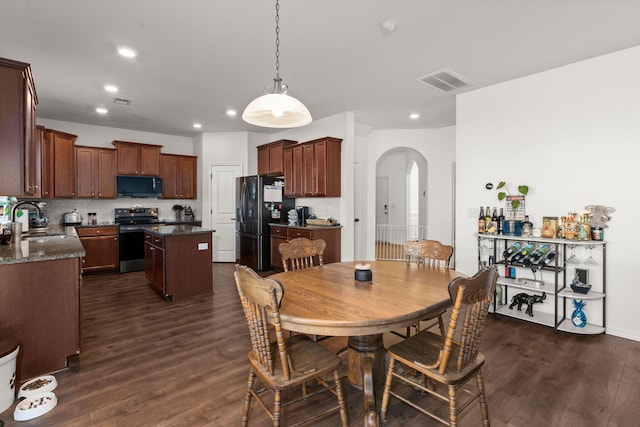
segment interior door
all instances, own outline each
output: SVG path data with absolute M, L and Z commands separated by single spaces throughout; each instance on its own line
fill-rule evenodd
M 376 225 L 389 223 L 389 177 L 376 177 Z
M 211 168 L 211 220 L 212 228 L 217 231 L 213 234 L 213 262 L 236 262 L 235 235 L 235 201 L 236 178 L 240 176 L 242 172 L 241 165 L 237 164 L 231 164 L 229 165 L 212 165 Z

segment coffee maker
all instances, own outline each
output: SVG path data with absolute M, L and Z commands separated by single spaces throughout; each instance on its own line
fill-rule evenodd
M 306 226 L 306 221 L 309 216 L 309 207 L 305 206 L 296 206 L 296 210 L 298 218 L 298 225 L 302 226 Z

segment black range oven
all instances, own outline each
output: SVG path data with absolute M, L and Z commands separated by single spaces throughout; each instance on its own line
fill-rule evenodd
M 115 223 L 119 225 L 120 234 L 119 247 L 119 269 L 120 273 L 144 270 L 144 233 L 145 229 L 155 226 L 162 225 L 158 218 L 158 208 L 115 208 Z

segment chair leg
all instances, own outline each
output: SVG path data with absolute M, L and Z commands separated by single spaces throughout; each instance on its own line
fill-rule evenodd
M 280 390 L 275 390 L 274 395 L 274 403 L 273 422 L 273 426 L 275 427 L 279 427 L 280 425 L 281 411 L 281 405 L 282 391 Z
M 457 427 L 457 416 L 456 387 L 453 385 L 448 385 L 449 407 L 449 418 L 451 427 Z
M 479 394 L 480 406 L 483 422 L 483 427 L 489 427 L 490 425 L 488 410 L 488 406 L 486 398 L 483 377 L 481 371 L 477 371 L 476 380 Z
M 244 405 L 243 404 L 242 425 L 244 427 L 248 426 L 248 418 L 252 396 L 251 390 L 252 390 L 256 375 L 251 367 L 250 369 Z
M 389 365 L 385 382 L 382 399 L 381 406 L 381 411 L 380 415 L 381 421 L 385 422 L 389 401 L 389 393 L 392 381 L 394 365 L 395 361 L 392 357 L 389 361 Z
M 340 375 L 338 369 L 333 371 L 334 381 L 336 385 L 336 393 L 340 410 L 340 414 L 342 425 L 344 427 L 348 427 L 349 424 L 347 412 Z

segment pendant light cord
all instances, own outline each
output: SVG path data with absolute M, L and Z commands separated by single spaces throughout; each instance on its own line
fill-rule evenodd
M 275 43 L 276 49 L 276 60 L 275 64 L 276 72 L 276 78 L 279 78 L 279 43 L 280 45 L 279 34 L 280 31 L 279 26 L 279 0 L 276 0 L 276 8 L 275 6 L 276 12 L 275 18 L 276 26 L 276 31 L 275 29 L 276 37 Z

